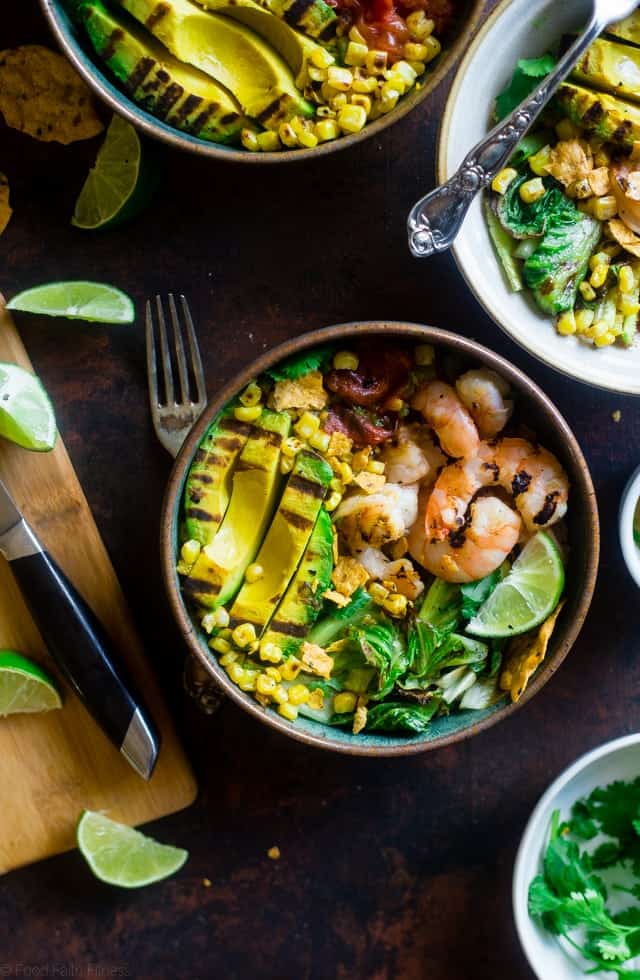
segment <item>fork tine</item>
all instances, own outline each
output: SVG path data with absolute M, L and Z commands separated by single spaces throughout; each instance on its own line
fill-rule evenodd
M 183 404 L 190 403 L 191 399 L 189 389 L 189 379 L 182 330 L 174 298 L 173 293 L 169 293 L 168 297 L 170 314 L 173 330 L 176 359 L 177 363 L 180 383 L 181 395 L 181 400 Z
M 151 302 L 147 299 L 145 310 L 145 326 L 146 346 L 147 372 L 149 392 L 149 396 L 152 407 L 159 407 L 159 398 L 155 338 L 154 334 Z
M 161 356 L 165 390 L 166 404 L 170 405 L 175 403 L 173 375 L 169 350 L 167 336 L 163 305 L 161 296 L 157 294 L 156 299 Z
M 187 330 L 188 341 L 191 358 L 191 364 L 196 386 L 197 404 L 206 403 L 207 399 L 205 377 L 198 343 L 194 325 L 189 306 L 184 295 L 181 293 L 180 298 Z

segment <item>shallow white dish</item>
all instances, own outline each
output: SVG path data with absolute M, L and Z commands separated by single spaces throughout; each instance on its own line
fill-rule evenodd
M 629 572 L 636 583 L 640 588 L 640 549 L 634 540 L 634 517 L 640 494 L 640 466 L 631 476 L 623 492 L 619 514 L 619 537 L 623 556 Z
M 584 25 L 591 5 L 585 0 L 568 3 L 555 0 L 504 0 L 485 22 L 463 59 L 449 96 L 440 132 L 438 155 L 438 179 L 442 183 L 453 174 L 466 154 L 490 129 L 495 96 L 508 84 L 518 59 L 537 57 L 556 47 L 563 34 Z M 551 318 L 539 311 L 527 292 L 511 293 L 493 249 L 482 211 L 481 196 L 474 202 L 453 250 L 458 266 L 477 299 L 500 327 L 518 343 L 546 364 L 576 379 L 621 393 L 640 394 L 640 340 L 630 349 L 611 347 L 596 350 L 572 337 L 561 337 L 556 332 Z
M 554 809 L 560 809 L 563 817 L 567 817 L 573 803 L 599 786 L 604 786 L 616 780 L 632 780 L 640 774 L 640 732 L 607 743 L 584 755 L 561 774 L 545 792 L 531 815 L 520 844 L 514 869 L 512 898 L 516 929 L 525 954 L 533 971 L 540 980 L 585 980 L 585 974 L 562 947 L 558 939 L 538 926 L 529 916 L 527 906 L 528 891 L 531 880 L 540 872 L 542 852 L 547 842 L 550 819 Z

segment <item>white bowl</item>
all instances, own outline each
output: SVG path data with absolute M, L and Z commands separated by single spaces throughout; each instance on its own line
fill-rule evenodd
M 450 92 L 441 128 L 438 153 L 438 179 L 442 183 L 453 174 L 466 154 L 489 130 L 496 96 L 508 83 L 518 59 L 536 57 L 556 47 L 563 34 L 585 25 L 591 4 L 586 0 L 568 3 L 557 0 L 504 0 L 486 21 L 465 56 Z M 474 203 L 453 249 L 458 266 L 477 299 L 498 325 L 518 343 L 546 364 L 576 379 L 621 393 L 640 394 L 640 343 L 636 342 L 630 349 L 612 347 L 595 349 L 573 337 L 561 337 L 556 332 L 551 318 L 538 310 L 528 291 L 513 293 L 509 290 L 494 251 L 482 212 L 480 195 Z
M 631 476 L 622 494 L 619 516 L 619 537 L 623 556 L 629 572 L 636 583 L 640 588 L 640 549 L 635 541 L 633 528 L 635 511 L 640 497 L 640 466 Z
M 608 742 L 583 756 L 562 773 L 546 791 L 533 811 L 522 838 L 515 863 L 512 898 L 516 929 L 525 954 L 534 973 L 541 980 L 584 980 L 585 974 L 570 952 L 568 944 L 563 948 L 562 941 L 543 929 L 529 917 L 527 905 L 528 890 L 531 880 L 540 872 L 543 852 L 546 845 L 552 812 L 560 808 L 563 817 L 568 817 L 572 804 L 578 799 L 587 795 L 598 786 L 604 786 L 616 780 L 629 781 L 637 777 L 640 771 L 640 732 Z

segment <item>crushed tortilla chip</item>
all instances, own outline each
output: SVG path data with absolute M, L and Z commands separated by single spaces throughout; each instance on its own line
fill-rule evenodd
M 386 478 L 384 474 L 371 473 L 364 470 L 354 476 L 353 482 L 359 486 L 368 494 L 379 492 L 386 485 Z
M 309 699 L 307 703 L 311 709 L 319 711 L 324 708 L 324 690 L 317 688 L 311 692 Z
M 369 578 L 369 574 L 360 562 L 353 558 L 344 556 L 340 557 L 332 573 L 332 581 L 338 593 L 340 593 L 344 596 L 349 597 L 362 585 L 366 584 Z
M 356 735 L 360 733 L 366 726 L 368 712 L 366 705 L 366 699 L 359 695 L 353 721 L 352 733 Z
M 549 641 L 553 632 L 558 617 L 564 605 L 564 599 L 552 614 L 542 625 L 537 633 L 533 637 L 529 634 L 514 638 L 509 645 L 506 656 L 506 662 L 500 678 L 500 688 L 510 694 L 513 702 L 517 702 L 525 691 L 530 679 L 545 658 Z
M 313 371 L 295 380 L 284 379 L 277 381 L 269 399 L 269 407 L 277 411 L 282 411 L 286 409 L 321 409 L 325 407 L 328 401 L 328 394 L 323 386 L 323 374 L 319 371 Z
M 26 45 L 0 52 L 0 111 L 9 126 L 43 141 L 55 141 L 65 144 L 94 137 L 104 129 L 104 125 L 96 114 L 90 90 L 63 56 L 39 45 Z
M 339 560 L 339 547 L 338 534 L 335 525 L 332 524 L 332 555 L 334 564 L 337 564 Z
M 328 589 L 323 594 L 323 598 L 327 599 L 335 603 L 340 608 L 347 606 L 351 601 L 349 597 L 337 591 Z
M 267 852 L 267 856 L 272 860 L 276 861 L 280 859 L 281 855 L 281 852 L 278 846 L 272 846 Z
M 591 171 L 587 176 L 588 183 L 591 190 L 592 194 L 598 197 L 603 196 L 609 193 L 611 188 L 610 182 L 609 167 L 600 167 Z
M 10 203 L 10 193 L 8 180 L 4 174 L 0 173 L 0 234 L 2 234 L 8 224 L 13 212 Z
M 628 252 L 636 257 L 640 258 L 640 237 L 634 232 L 621 220 L 616 218 L 610 220 L 607 224 L 607 230 L 611 237 Z
M 385 587 L 387 580 L 390 584 L 391 590 L 399 593 L 414 601 L 424 590 L 424 584 L 419 574 L 412 563 L 409 559 L 398 559 L 388 565 L 385 571 Z
M 324 649 L 318 645 L 305 641 L 302 646 L 301 651 L 301 659 L 306 668 L 311 672 L 326 679 L 330 677 L 334 665 L 334 661 L 332 657 L 328 655 Z
M 550 162 L 545 167 L 546 171 L 567 188 L 576 181 L 586 178 L 593 167 L 593 155 L 591 149 L 586 141 L 577 139 L 561 141 L 550 151 L 549 158 Z
M 327 451 L 327 456 L 345 456 L 352 451 L 352 440 L 343 432 L 336 431 L 332 433 Z

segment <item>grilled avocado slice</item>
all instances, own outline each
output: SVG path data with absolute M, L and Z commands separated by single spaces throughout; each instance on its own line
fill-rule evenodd
M 272 47 L 245 26 L 201 8 L 187 0 L 118 0 L 121 6 L 147 27 L 178 59 L 203 71 L 229 90 L 238 101 L 244 112 L 266 128 L 275 130 L 283 122 L 297 115 L 309 117 L 314 114 L 313 106 L 305 100 L 296 86 L 290 69 Z
M 596 92 L 566 81 L 560 86 L 555 98 L 556 103 L 573 122 L 603 139 L 629 147 L 640 139 L 640 106 L 625 101 L 607 94 Z
M 315 622 L 323 605 L 322 594 L 330 587 L 333 568 L 333 530 L 330 516 L 325 509 L 321 508 L 301 562 L 263 637 L 263 643 L 271 642 L 279 646 L 286 657 L 295 654 Z
M 328 463 L 318 453 L 299 452 L 276 513 L 255 562 L 265 570 L 259 581 L 244 583 L 230 611 L 231 627 L 247 622 L 254 624 L 258 636 L 263 632 L 285 592 L 306 548 L 333 473 Z
M 247 566 L 254 560 L 272 516 L 281 482 L 279 468 L 282 441 L 288 434 L 292 420 L 287 413 L 273 412 L 265 409 L 256 422 L 238 459 L 233 476 L 231 497 L 226 513 L 212 542 L 203 548 L 188 577 L 183 580 L 182 587 L 185 596 L 205 608 L 212 609 L 222 605 L 234 596 L 240 586 Z
M 80 4 L 77 13 L 83 23 L 93 48 L 123 85 L 134 101 L 169 124 L 206 140 L 225 143 L 235 139 L 246 122 L 235 99 L 209 76 L 193 67 L 178 61 L 150 35 L 138 29 L 136 25 L 116 16 L 98 0 L 87 0 Z
M 237 420 L 230 409 L 215 417 L 195 455 L 186 480 L 184 506 L 186 539 L 196 539 L 202 546 L 211 543 L 225 515 L 231 494 L 231 478 L 234 465 L 252 430 L 251 425 Z
M 627 98 L 635 102 L 640 102 L 640 48 L 600 38 L 591 45 L 579 63 L 572 76 L 577 81 L 594 88 L 613 93 L 618 97 Z
M 635 44 L 640 45 L 640 11 L 636 10 L 630 16 L 615 24 L 609 26 L 606 30 L 606 34 Z
M 324 41 L 329 41 L 336 35 L 337 17 L 333 8 L 323 0 L 260 0 L 261 5 L 265 7 L 275 15 L 283 19 L 293 27 L 312 37 Z

